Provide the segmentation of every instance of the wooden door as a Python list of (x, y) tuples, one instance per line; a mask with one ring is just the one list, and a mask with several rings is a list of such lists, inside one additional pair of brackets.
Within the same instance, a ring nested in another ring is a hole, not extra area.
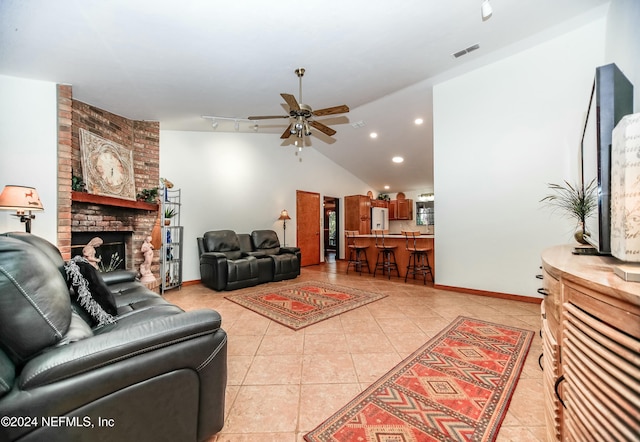
[(316, 193), (296, 190), (296, 216), (297, 238), (297, 245), (301, 250), (301, 265), (304, 266), (320, 264), (320, 194)]

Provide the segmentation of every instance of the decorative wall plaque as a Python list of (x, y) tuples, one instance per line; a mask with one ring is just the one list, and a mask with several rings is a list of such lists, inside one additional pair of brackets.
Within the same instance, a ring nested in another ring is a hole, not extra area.
[(623, 117), (613, 131), (612, 140), (611, 173), (611, 251), (612, 255), (621, 260), (629, 262), (640, 262), (640, 112)]
[(135, 201), (135, 186), (133, 166), (133, 156), (132, 151), (118, 144), (91, 133), (85, 129), (80, 129), (80, 144), (83, 176), (88, 192), (93, 194), (121, 198)]

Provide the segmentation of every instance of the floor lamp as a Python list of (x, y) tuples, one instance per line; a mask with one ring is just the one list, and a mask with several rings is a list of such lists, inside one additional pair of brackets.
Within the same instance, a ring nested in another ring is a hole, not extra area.
[(283, 221), (283, 238), (284, 240), (283, 247), (286, 247), (286, 221), (291, 219), (286, 209), (282, 209), (280, 216), (278, 219)]
[(0, 210), (16, 210), (15, 216), (19, 217), (21, 222), (25, 222), (25, 229), (27, 233), (31, 233), (31, 220), (36, 217), (30, 212), (44, 210), (38, 194), (35, 188), (22, 186), (6, 185), (0, 195)]

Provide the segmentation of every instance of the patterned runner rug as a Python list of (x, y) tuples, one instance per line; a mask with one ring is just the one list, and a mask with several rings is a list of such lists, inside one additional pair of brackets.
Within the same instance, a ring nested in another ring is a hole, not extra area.
[(229, 300), (271, 319), (292, 329), (297, 330), (326, 319), (383, 298), (388, 295), (366, 292), (361, 290), (315, 281), (284, 285), (276, 285), (268, 289), (252, 293), (224, 296)]
[(459, 316), (454, 322), (323, 423), (305, 436), (305, 441), (338, 441), (342, 442), (387, 441), (494, 441), (503, 420), (523, 366), (534, 333), (526, 330)]

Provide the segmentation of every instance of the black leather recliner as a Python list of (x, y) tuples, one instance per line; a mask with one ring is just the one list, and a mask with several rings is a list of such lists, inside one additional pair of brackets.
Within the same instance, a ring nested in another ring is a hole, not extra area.
[(250, 234), (237, 234), (231, 230), (222, 230), (218, 231), (210, 231), (197, 238), (200, 255), (200, 262), (201, 280), (204, 285), (215, 290), (231, 290), (248, 287), (267, 282), (293, 279), (300, 275), (301, 250), (296, 247), (281, 247), (276, 233), (272, 230), (256, 230)]
[(281, 247), (276, 232), (272, 230), (256, 230), (251, 233), (251, 241), (253, 246), (253, 250), (257, 253), (263, 254), (269, 257), (272, 263), (272, 280), (277, 281), (295, 278), (300, 275), (300, 265), (301, 255), (299, 247)]
[(258, 262), (257, 258), (246, 253), (241, 250), (239, 240), (235, 232), (231, 230), (207, 231), (203, 236), (198, 238), (198, 244), (200, 252), (200, 270), (202, 283), (206, 286), (215, 290), (232, 290), (256, 285), (260, 283)]
[(115, 300), (117, 312), (112, 323), (96, 326), (71, 294), (61, 255), (55, 247), (44, 239), (25, 233), (0, 234), (0, 415), (5, 419), (0, 427), (0, 441), (52, 441), (135, 440), (139, 442), (165, 440), (196, 441), (206, 440), (222, 428), (224, 420), (224, 403), (227, 373), (226, 361), (227, 339), (218, 313), (212, 310), (184, 311), (135, 281), (133, 272), (119, 272), (104, 279)]

